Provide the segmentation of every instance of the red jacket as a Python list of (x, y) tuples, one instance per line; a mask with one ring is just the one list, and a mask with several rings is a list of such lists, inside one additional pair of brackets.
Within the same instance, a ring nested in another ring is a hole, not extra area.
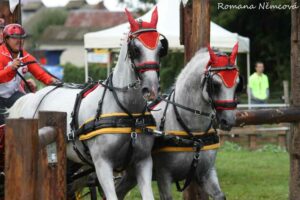
[[(12, 67), (6, 67), (10, 64), (9, 63), (13, 61), (13, 59), (10, 54), (5, 44), (0, 45), (0, 84), (8, 82), (12, 80), (16, 75), (16, 71), (11, 68)], [(31, 63), (33, 64), (29, 64), (26, 68), (26, 65), (22, 70), (23, 75), (25, 75), (27, 71), (28, 71), (37, 79), (47, 85), (48, 85), (52, 83), (52, 77), (44, 71), (38, 63)], [(24, 50), (23, 51), (23, 58), (21, 58), (22, 62), (25, 63), (31, 61), (35, 61), (36, 59), (30, 54)]]

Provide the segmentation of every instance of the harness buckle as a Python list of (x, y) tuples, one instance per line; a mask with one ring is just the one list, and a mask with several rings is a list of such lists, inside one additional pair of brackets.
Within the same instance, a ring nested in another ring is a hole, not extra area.
[(140, 128), (144, 128), (145, 127), (145, 123), (144, 118), (136, 118), (135, 125), (135, 127)]
[(200, 158), (200, 151), (198, 152), (196, 152), (194, 156), (195, 161), (196, 160), (199, 160)]
[(137, 136), (137, 135), (136, 131), (132, 131), (131, 134), (132, 145), (133, 144), (135, 144)]
[(195, 109), (194, 114), (199, 116), (202, 115), (202, 112), (201, 112), (197, 110), (196, 111)]
[(70, 141), (74, 141), (75, 139), (75, 134), (73, 130), (70, 130), (72, 131), (68, 133), (67, 136), (67, 140)]
[(133, 88), (135, 89), (139, 89), (139, 88), (141, 84), (141, 80), (139, 79), (137, 79), (136, 83), (135, 83)]

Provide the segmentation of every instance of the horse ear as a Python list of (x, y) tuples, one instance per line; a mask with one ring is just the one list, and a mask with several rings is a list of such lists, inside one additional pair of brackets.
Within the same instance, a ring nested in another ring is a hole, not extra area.
[(230, 63), (233, 64), (235, 63), (236, 57), (238, 53), (238, 44), (237, 42), (233, 48), (232, 52), (230, 56)]
[(133, 17), (131, 13), (126, 9), (128, 8), (125, 8), (125, 10), (128, 20), (130, 24), (131, 30), (131, 32), (133, 32), (139, 29), (139, 26), (137, 22)]
[(150, 25), (151, 23), (151, 26), (156, 28), (158, 20), (158, 13), (157, 6), (156, 6), (152, 14), (151, 20)]
[(217, 57), (211, 48), (209, 44), (207, 46), (210, 56), (210, 59), (213, 63), (217, 58)]

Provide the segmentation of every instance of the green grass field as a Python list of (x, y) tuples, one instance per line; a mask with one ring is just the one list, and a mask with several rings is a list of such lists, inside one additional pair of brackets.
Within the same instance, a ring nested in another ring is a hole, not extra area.
[[(276, 146), (268, 145), (261, 149), (256, 151), (250, 151), (243, 149), (238, 146), (227, 142), (219, 152), (217, 158), (217, 163), (216, 163), (218, 175), (223, 192), (225, 193), (228, 200), (288, 200), (288, 187), (289, 165), (288, 153)], [(138, 190), (134, 189), (127, 195), (126, 200), (137, 200), (141, 199)], [(182, 199), (182, 194), (176, 191), (175, 187), (173, 187), (173, 195), (176, 200)], [(156, 183), (154, 181), (153, 186), (155, 195), (155, 199), (159, 199)]]
[[(226, 143), (222, 147), (218, 154), (216, 163), (218, 175), (223, 192), (225, 193), (228, 200), (288, 200), (288, 188), (289, 166), (289, 162), (288, 153), (276, 146), (270, 145), (266, 145), (261, 149), (254, 151), (249, 151), (244, 149), (239, 146), (232, 143)], [(141, 198), (138, 190), (135, 188), (126, 196), (126, 200), (140, 200)], [(175, 186), (173, 188), (173, 196), (175, 200), (182, 200), (182, 194), (176, 191)], [(158, 190), (155, 182), (153, 182), (153, 188), (155, 195), (155, 199), (159, 199)]]

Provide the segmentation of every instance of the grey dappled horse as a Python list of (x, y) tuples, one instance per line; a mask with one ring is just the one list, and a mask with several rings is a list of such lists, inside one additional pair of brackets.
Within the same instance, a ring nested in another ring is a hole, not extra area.
[[(157, 7), (152, 14), (151, 22), (135, 21), (131, 14), (126, 10), (131, 29), (127, 39), (123, 43), (120, 52), (117, 64), (113, 72), (112, 81), (114, 88), (123, 88), (115, 91), (120, 102), (127, 111), (131, 113), (140, 113), (144, 112), (146, 103), (145, 99), (150, 100), (157, 97), (159, 86), (159, 79), (158, 74), (160, 57), (166, 54), (168, 48), (166, 39), (160, 40), (161, 36), (156, 30), (156, 26), (158, 19)], [(125, 167), (125, 163), (130, 161), (125, 160), (131, 144), (131, 134), (111, 134), (109, 133), (96, 136), (90, 139), (84, 141), (91, 155), (92, 161), (95, 167), (97, 176), (107, 200), (117, 200), (114, 183), (113, 170), (119, 168)], [(28, 118), (38, 117), (35, 111), (58, 111), (67, 112), (67, 119), (69, 124), (72, 120), (71, 115), (74, 105), (76, 96), (81, 90), (62, 87), (55, 89), (52, 85), (41, 90), (34, 94), (29, 94), (19, 99), (16, 103), (10, 110), (9, 118), (17, 118), (21, 117)], [(152, 166), (151, 151), (154, 140), (152, 136), (142, 134), (138, 134), (135, 143), (134, 148), (130, 157), (137, 174), (137, 180), (141, 193), (143, 199), (149, 200), (154, 199), (151, 186), (152, 172)], [(94, 118), (97, 112), (99, 102), (106, 86), (100, 84), (89, 94), (82, 101), (78, 113), (78, 124), (81, 125), (89, 119)], [(124, 113), (124, 109), (119, 106), (112, 92), (108, 88), (103, 100), (102, 114), (113, 113)], [(82, 161), (75, 152), (71, 143), (69, 143), (67, 149), (67, 155), (70, 160), (81, 163)], [(90, 159), (84, 153), (84, 149), (82, 143), (76, 138), (76, 147), (82, 152), (85, 159)], [(67, 128), (68, 133), (72, 130), (69, 125)]]
[[(216, 114), (216, 123), (212, 119), (206, 116), (198, 115), (185, 109), (177, 107), (178, 112), (183, 122), (192, 133), (205, 131), (212, 127), (213, 123), (218, 125), (220, 129), (226, 130), (230, 130), (235, 122), (236, 92), (241, 89), (242, 80), (235, 65), (234, 65), (238, 47), (236, 44), (230, 57), (224, 54), (217, 55), (209, 48), (209, 53), (204, 49), (199, 50), (196, 54), (180, 73), (175, 84), (175, 93), (172, 93), (170, 100), (186, 107), (206, 113)], [(161, 199), (168, 200), (172, 200), (171, 187), (171, 182), (180, 181), (186, 179), (191, 167), (191, 164), (196, 152), (159, 152), (153, 154), (154, 172), (153, 178), (157, 180)], [(215, 162), (217, 150), (205, 150), (200, 152), (200, 156), (198, 164), (192, 179), (203, 186), (207, 193), (215, 200), (223, 200), (225, 197), (220, 188), (215, 167)], [(174, 111), (174, 106), (170, 103), (166, 110), (164, 131), (185, 130), (178, 120)], [(135, 185), (134, 172), (131, 168), (118, 184), (117, 191), (119, 199), (123, 199), (126, 193)], [(165, 108), (167, 103), (163, 101), (156, 106), (152, 112), (157, 124), (157, 129), (159, 129)]]

